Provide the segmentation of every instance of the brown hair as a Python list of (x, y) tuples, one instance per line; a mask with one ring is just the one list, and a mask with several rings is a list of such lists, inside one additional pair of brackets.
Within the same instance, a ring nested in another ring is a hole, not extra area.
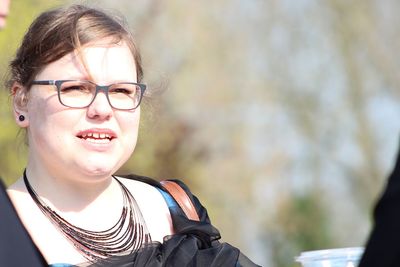
[(126, 23), (120, 18), (112, 16), (98, 9), (93, 8), (81, 5), (74, 5), (64, 8), (59, 8), (42, 13), (31, 25), (28, 31), (25, 35), (21, 45), (16, 54), (15, 59), (11, 61), (10, 66), (11, 72), (7, 87), (11, 89), (12, 85), (17, 82), (24, 86), (28, 91), (34, 78), (46, 65), (59, 59), (69, 53), (78, 50), (84, 45), (94, 41), (105, 39), (111, 43), (117, 43), (124, 41), (129, 47), (135, 60), (138, 83), (143, 77), (143, 72), (140, 55), (136, 46), (132, 35), (127, 29)]

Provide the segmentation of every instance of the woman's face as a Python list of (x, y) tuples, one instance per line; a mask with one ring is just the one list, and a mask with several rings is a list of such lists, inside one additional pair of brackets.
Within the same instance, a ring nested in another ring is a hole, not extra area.
[[(78, 177), (96, 176), (101, 177), (109, 176), (121, 167), (131, 155), (135, 147), (137, 139), (140, 113), (140, 108), (130, 111), (117, 110), (110, 107), (104, 92), (99, 92), (91, 106), (84, 108), (71, 108), (63, 106), (58, 100), (56, 88), (52, 85), (33, 85), (28, 94), (28, 100), (26, 113), (29, 143), (29, 161), (28, 166), (32, 168), (44, 168), (44, 171), (54, 176), (71, 175)], [(107, 85), (118, 82), (137, 82), (135, 62), (130, 50), (125, 43), (109, 45), (95, 43), (85, 47), (80, 54), (71, 53), (48, 65), (36, 76), (35, 80), (88, 80), (100, 85)]]

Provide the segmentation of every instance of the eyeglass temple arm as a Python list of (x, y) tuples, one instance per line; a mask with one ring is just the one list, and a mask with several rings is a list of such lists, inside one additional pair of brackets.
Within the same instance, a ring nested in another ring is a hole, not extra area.
[(53, 80), (40, 80), (38, 81), (33, 81), (32, 84), (39, 85), (55, 85), (55, 81)]

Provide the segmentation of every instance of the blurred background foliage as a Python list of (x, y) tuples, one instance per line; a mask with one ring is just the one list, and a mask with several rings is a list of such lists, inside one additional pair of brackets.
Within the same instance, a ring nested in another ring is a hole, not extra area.
[[(151, 93), (143, 107), (142, 127), (136, 151), (120, 173), (132, 172), (161, 179), (176, 177), (185, 181), (208, 209), (214, 224), (221, 230), (223, 239), (237, 246), (253, 260), (264, 266), (295, 267), (294, 258), (302, 251), (336, 247), (363, 246), (370, 228), (372, 206), (383, 187), (394, 162), (399, 140), (400, 124), (400, 62), (396, 56), (400, 46), (400, 2), (393, 0), (247, 0), (190, 1), (174, 0), (97, 0), (80, 2), (105, 8), (124, 15), (136, 37), (142, 52), (145, 70), (145, 82), (149, 85)], [(8, 185), (19, 177), (25, 164), (25, 147), (23, 137), (14, 124), (7, 89), (0, 92), (0, 148), (0, 174)], [(50, 7), (68, 3), (72, 1), (12, 0), (8, 26), (0, 35), (0, 74), (5, 78), (7, 65), (29, 24), (38, 13)]]

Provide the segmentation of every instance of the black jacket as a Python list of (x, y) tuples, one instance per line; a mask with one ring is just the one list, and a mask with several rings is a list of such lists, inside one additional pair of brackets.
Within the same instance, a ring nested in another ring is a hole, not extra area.
[(0, 178), (0, 266), (14, 267), (27, 266), (37, 267), (42, 266), (47, 266), (45, 261), (23, 226), (6, 192), (4, 185)]
[(365, 252), (358, 267), (400, 267), (400, 150), (397, 156), (397, 161), (394, 169), (389, 178), (385, 191), (377, 203), (374, 210), (374, 225), (368, 241), (366, 245)]

